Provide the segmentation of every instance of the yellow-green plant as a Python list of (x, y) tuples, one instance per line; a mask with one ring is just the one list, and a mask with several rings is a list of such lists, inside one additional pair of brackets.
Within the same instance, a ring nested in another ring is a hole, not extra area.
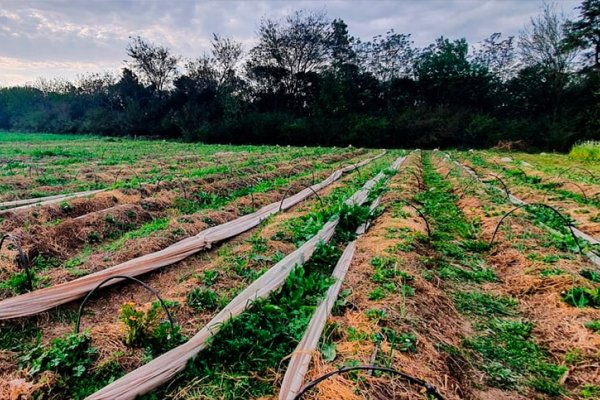
[(151, 337), (153, 332), (158, 324), (158, 316), (156, 307), (151, 307), (149, 310), (145, 311), (138, 307), (132, 302), (127, 302), (121, 307), (119, 319), (125, 324), (127, 330), (127, 334), (123, 342), (128, 346), (136, 347), (143, 346), (148, 338)]
[(569, 158), (585, 161), (600, 161), (600, 141), (586, 141), (573, 146), (569, 154)]

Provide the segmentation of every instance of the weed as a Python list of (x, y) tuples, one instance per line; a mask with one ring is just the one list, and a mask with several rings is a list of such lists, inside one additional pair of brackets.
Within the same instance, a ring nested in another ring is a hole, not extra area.
[(600, 273), (594, 270), (588, 269), (584, 269), (579, 272), (581, 276), (591, 281), (596, 283), (600, 283)]
[(188, 305), (196, 310), (201, 311), (207, 310), (211, 311), (216, 309), (218, 305), (218, 295), (212, 290), (207, 289), (203, 288), (195, 288), (189, 293), (187, 297), (187, 301)]
[(599, 386), (592, 384), (584, 384), (580, 390), (580, 394), (583, 399), (600, 399), (600, 386)]
[(540, 272), (540, 276), (545, 277), (549, 277), (562, 275), (566, 273), (564, 270), (557, 268), (546, 268)]
[(588, 306), (596, 308), (600, 307), (600, 288), (574, 287), (561, 294), (565, 302), (576, 307), (580, 308)]
[(384, 309), (370, 309), (366, 311), (365, 310), (365, 315), (371, 320), (378, 322), (386, 318), (386, 310)]
[(52, 340), (49, 347), (45, 348), (39, 343), (24, 355), (19, 361), (29, 367), (28, 372), (32, 376), (44, 371), (54, 371), (61, 375), (66, 382), (71, 378), (79, 378), (91, 367), (95, 360), (98, 352), (91, 345), (91, 340), (88, 332), (81, 335), (73, 334), (69, 335), (64, 338), (57, 338)]
[(0, 349), (11, 351), (22, 351), (28, 346), (28, 342), (36, 337), (40, 333), (34, 322), (27, 321), (17, 325), (3, 325), (0, 330)]
[(494, 315), (514, 315), (517, 304), (517, 302), (514, 298), (504, 297), (475, 291), (473, 292), (458, 292), (454, 294), (454, 301), (458, 310), (463, 313), (486, 317), (490, 317)]
[(587, 322), (583, 325), (587, 328), (590, 329), (595, 332), (600, 332), (600, 320), (593, 320), (591, 321)]
[[(158, 301), (152, 303), (151, 307), (146, 311), (139, 308), (132, 302), (124, 303), (121, 308), (119, 318), (125, 325), (127, 333), (124, 342), (127, 346), (134, 347), (144, 347), (152, 354), (158, 354), (182, 342), (183, 338), (179, 332), (179, 326), (173, 326), (173, 332), (171, 332), (171, 324), (167, 321), (159, 321), (159, 312), (161, 309), (161, 305)], [(166, 307), (174, 307), (179, 304), (175, 302), (165, 302)]]
[(583, 354), (581, 349), (577, 348), (565, 352), (564, 361), (566, 365), (573, 366), (579, 364), (583, 359)]
[(387, 295), (386, 296), (386, 291), (382, 288), (378, 287), (369, 293), (369, 297), (368, 295), (369, 300), (376, 301), (384, 299)]
[(203, 278), (203, 280), (202, 278), (204, 284), (209, 287), (214, 285), (219, 275), (219, 272), (215, 270), (206, 270), (208, 271), (204, 271)]
[[(29, 282), (26, 271), (20, 271), (12, 274), (9, 278), (2, 282), (0, 282), (0, 290), (6, 290), (12, 293), (17, 295), (26, 293), (30, 291), (29, 286)], [(30, 274), (32, 275), (32, 284), (34, 290), (37, 287), (39, 280), (35, 275), (33, 270), (30, 270)]]

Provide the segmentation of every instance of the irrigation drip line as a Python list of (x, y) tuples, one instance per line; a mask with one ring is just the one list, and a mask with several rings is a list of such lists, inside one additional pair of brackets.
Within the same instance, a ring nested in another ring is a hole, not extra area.
[[(569, 228), (572, 233), (576, 236), (588, 242), (593, 245), (599, 245), (600, 241), (576, 228), (571, 225), (570, 224)], [(510, 193), (509, 198), (509, 202), (515, 205), (522, 206), (529, 204)], [(583, 254), (594, 263), (598, 266), (600, 266), (600, 257), (592, 252), (588, 252)], [(445, 158), (472, 175), (474, 173), (469, 170), (462, 164), (451, 158), (449, 154), (443, 153)], [(502, 190), (494, 186), (489, 186), (497, 190)], [(551, 229), (545, 223), (546, 228)]]
[(415, 178), (417, 182), (417, 186), (419, 191), (421, 191), (423, 190), (423, 186), (421, 181), (418, 175), (415, 171), (409, 170), (409, 171)]
[(589, 199), (586, 192), (585, 191), (580, 185), (574, 182), (562, 180), (558, 180), (557, 179), (556, 184), (564, 185), (565, 183), (570, 184), (575, 186), (580, 190), (583, 195), (585, 203), (586, 201), (587, 203)]
[(401, 202), (402, 203), (414, 209), (421, 218), (425, 222), (427, 233), (429, 238), (431, 238), (432, 234), (431, 228), (428, 220), (422, 210), (418, 208), (418, 207), (407, 200), (400, 200)]
[[(74, 280), (0, 301), (0, 320), (22, 317), (39, 313), (80, 298), (84, 296), (101, 282), (110, 276), (119, 275), (137, 276), (178, 262), (202, 250), (209, 249), (214, 244), (236, 236), (257, 226), (264, 220), (279, 211), (280, 202), (276, 202), (265, 206), (256, 211), (220, 225), (208, 228), (195, 235), (182, 240), (159, 251), (144, 255), (114, 266)], [(338, 180), (343, 174), (353, 170), (353, 165), (337, 170), (321, 182), (288, 198), (284, 201), (283, 210), (287, 209), (299, 203), (312, 195), (313, 190), (317, 192)], [(364, 165), (383, 156), (385, 151), (378, 155), (362, 161), (356, 165)], [(110, 286), (115, 283), (109, 282)]]
[[(292, 354), (284, 377), (281, 386), (279, 394), (279, 400), (292, 400), (300, 390), (311, 361), (313, 353), (317, 346), (328, 318), (337, 299), (342, 285), (353, 258), (358, 237), (365, 233), (368, 227), (368, 222), (364, 225), (359, 226), (356, 230), (357, 238), (349, 243), (344, 250), (337, 263), (331, 275), (335, 282), (329, 288), (324, 298), (320, 303), (314, 312), (301, 340)], [(377, 197), (372, 203), (370, 207), (370, 213), (379, 205), (380, 197)], [(393, 169), (397, 170), (400, 166), (399, 165)]]
[[(316, 196), (319, 201), (322, 210), (324, 210), (324, 204), (321, 197), (320, 196), (312, 187), (303, 184), (302, 186), (304, 186), (306, 190), (307, 189), (311, 190), (315, 196)], [(290, 190), (294, 189), (294, 185), (291, 185), (286, 191), (282, 197), (282, 199), (280, 203), (278, 211), (281, 211), (283, 206), (283, 202), (285, 201), (286, 197)]]
[(598, 181), (596, 175), (589, 170), (585, 168), (578, 166), (574, 166), (566, 169), (565, 169), (558, 174), (557, 177), (560, 177), (565, 173), (572, 170), (577, 169), (582, 170), (588, 173), (591, 177), (593, 181)]
[[(483, 175), (484, 177), (487, 176), (491, 176), (501, 183), (506, 194), (507, 199), (510, 199), (510, 196), (511, 194), (508, 187), (504, 181), (498, 176), (494, 174), (490, 173)], [(489, 184), (489, 181), (485, 181), (480, 178), (481, 181), (487, 184)]]
[(554, 212), (562, 220), (564, 225), (569, 228), (571, 234), (578, 247), (580, 254), (584, 255), (582, 247), (574, 231), (573, 232), (573, 227), (569, 220), (565, 217), (555, 208), (546, 204), (542, 203), (530, 203), (526, 204), (523, 204), (516, 207), (505, 214), (499, 221), (495, 229), (489, 244), (491, 246), (494, 241), (498, 231), (505, 219), (511, 215), (516, 211), (520, 209), (531, 207), (543, 207), (548, 209)]
[[(339, 223), (339, 215), (326, 223), (315, 235), (296, 250), (278, 262), (241, 292), (195, 335), (185, 343), (173, 349), (115, 381), (85, 399), (90, 400), (106, 399), (117, 400), (133, 399), (154, 389), (171, 379), (176, 373), (184, 369), (189, 359), (193, 358), (202, 350), (208, 346), (209, 339), (219, 331), (224, 322), (239, 315), (244, 311), (255, 301), (266, 297), (282, 286), (293, 269), (309, 260), (319, 243), (327, 242), (333, 237), (336, 227)], [(365, 202), (370, 191), (378, 181), (385, 177), (385, 173), (381, 172), (368, 181), (345, 202), (349, 205), (359, 205)], [(392, 166), (399, 168), (404, 158), (398, 158)]]
[(27, 256), (21, 247), (19, 242), (15, 236), (11, 234), (5, 234), (0, 240), (0, 251), (4, 243), (7, 239), (11, 241), (17, 250), (18, 254), (18, 264), (25, 272), (28, 284), (28, 290), (31, 291), (33, 290), (33, 278), (30, 264), (29, 260)]
[(337, 370), (333, 371), (321, 376), (305, 385), (301, 391), (292, 399), (296, 400), (300, 400), (303, 396), (306, 393), (322, 382), (336, 375), (359, 370), (377, 371), (390, 373), (399, 376), (413, 384), (424, 387), (428, 395), (440, 400), (444, 400), (444, 396), (440, 395), (435, 386), (430, 384), (427, 382), (397, 370), (391, 368), (374, 366), (372, 365), (360, 365), (362, 366), (344, 367), (340, 368)]
[(106, 279), (100, 283), (86, 295), (81, 304), (78, 311), (74, 333), (79, 335), (80, 329), (80, 324), (83, 311), (85, 305), (92, 295), (106, 283), (111, 280), (115, 279), (124, 280), (129, 280), (139, 284), (154, 295), (158, 300), (165, 313), (170, 324), (171, 333), (174, 337), (175, 333), (175, 328), (174, 324), (173, 319), (166, 305), (163, 300), (157, 292), (150, 286), (144, 282), (136, 278), (130, 276), (124, 275), (116, 275), (110, 277)]

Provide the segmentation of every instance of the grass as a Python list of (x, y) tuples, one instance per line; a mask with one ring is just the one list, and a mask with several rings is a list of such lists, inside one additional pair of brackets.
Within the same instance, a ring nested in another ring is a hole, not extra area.
[(169, 225), (169, 218), (159, 218), (152, 221), (142, 225), (140, 228), (128, 232), (123, 235), (118, 239), (105, 246), (105, 250), (110, 252), (114, 252), (122, 248), (128, 240), (132, 239), (148, 237), (151, 234), (155, 232), (167, 229)]

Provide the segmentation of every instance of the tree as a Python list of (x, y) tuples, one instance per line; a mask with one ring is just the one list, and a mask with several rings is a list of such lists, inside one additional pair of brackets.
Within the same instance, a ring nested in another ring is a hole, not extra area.
[(166, 47), (156, 45), (152, 43), (145, 41), (139, 36), (132, 39), (132, 43), (129, 44), (126, 50), (128, 56), (132, 58), (130, 65), (141, 76), (143, 80), (157, 92), (162, 92), (165, 87), (169, 84), (176, 73), (177, 69), (178, 57), (172, 55), (170, 50)]
[(263, 19), (258, 30), (258, 43), (250, 52), (250, 59), (247, 64), (247, 70), (250, 76), (255, 82), (259, 91), (283, 96), (287, 100), (302, 107), (311, 91), (311, 85), (314, 81), (314, 75), (324, 70), (328, 63), (331, 38), (330, 25), (324, 12), (297, 11), (282, 22), (271, 19)]
[(502, 33), (494, 33), (484, 40), (474, 52), (472, 59), (473, 62), (484, 67), (503, 81), (505, 81), (514, 75), (517, 68), (516, 57), (516, 53), (514, 43), (514, 36), (510, 36), (502, 41), (501, 39)]
[(415, 68), (418, 84), (421, 89), (422, 95), (426, 103), (436, 105), (453, 106), (461, 108), (470, 107), (480, 108), (486, 105), (489, 95), (490, 77), (486, 69), (469, 61), (468, 56), (469, 46), (465, 39), (452, 41), (441, 36), (436, 42), (423, 50), (416, 63)]
[(243, 53), (241, 43), (235, 41), (229, 38), (224, 38), (214, 33), (213, 35), (211, 55), (204, 55), (194, 60), (188, 61), (185, 65), (187, 76), (202, 85), (213, 85), (219, 88), (226, 86), (231, 88), (235, 86), (237, 82), (237, 67), (241, 60)]
[(354, 65), (357, 60), (357, 56), (353, 47), (355, 39), (349, 35), (347, 23), (340, 19), (334, 19), (331, 24), (331, 31), (329, 49), (330, 47), (330, 55), (332, 62), (332, 66), (338, 70), (350, 65)]
[(565, 47), (570, 50), (585, 50), (585, 57), (592, 61), (594, 69), (600, 68), (600, 0), (584, 0), (582, 4), (578, 8), (580, 11), (579, 19), (575, 21), (568, 21), (565, 26), (565, 30), (566, 34), (564, 40)]
[(565, 49), (563, 45), (565, 38), (563, 27), (567, 20), (564, 14), (558, 12), (549, 4), (544, 4), (541, 14), (535, 17), (530, 19), (530, 25), (521, 31), (519, 41), (520, 54), (525, 64), (529, 66), (541, 66), (555, 75), (563, 74), (569, 71), (575, 56), (574, 50)]
[(416, 50), (412, 47), (413, 43), (410, 39), (411, 34), (403, 34), (395, 33), (393, 29), (387, 32), (385, 36), (379, 35), (375, 36), (370, 42), (359, 42), (357, 45), (358, 51), (363, 67), (379, 79), (386, 82), (397, 78), (410, 77), (412, 74), (412, 68), (416, 54)]

